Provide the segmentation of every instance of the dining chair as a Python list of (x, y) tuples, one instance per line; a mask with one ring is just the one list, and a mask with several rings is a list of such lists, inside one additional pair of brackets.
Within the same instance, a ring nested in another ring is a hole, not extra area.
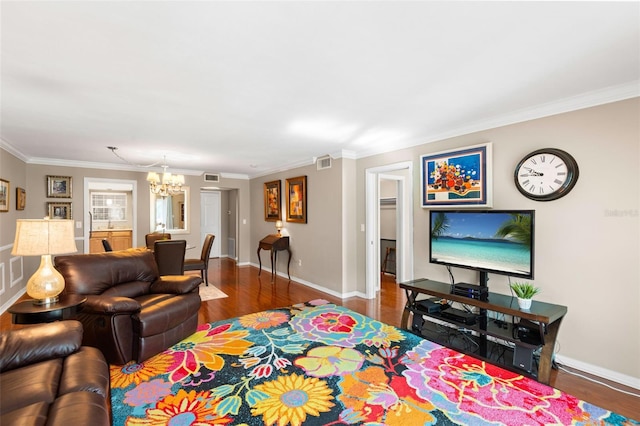
[(113, 250), (108, 240), (107, 239), (103, 239), (102, 242), (103, 247), (105, 251), (105, 252), (109, 252), (113, 251)]
[(207, 234), (204, 241), (202, 249), (201, 256), (199, 259), (186, 259), (184, 262), (184, 271), (201, 270), (201, 276), (207, 287), (208, 285), (208, 267), (211, 250), (215, 237), (215, 236), (211, 234)]
[(153, 250), (155, 241), (162, 240), (170, 240), (171, 238), (171, 234), (167, 233), (163, 233), (153, 232), (155, 233), (150, 233), (145, 235), (145, 242), (148, 249)]
[(154, 247), (153, 251), (160, 275), (184, 275), (184, 268), (186, 245), (186, 240), (159, 240), (154, 242)]

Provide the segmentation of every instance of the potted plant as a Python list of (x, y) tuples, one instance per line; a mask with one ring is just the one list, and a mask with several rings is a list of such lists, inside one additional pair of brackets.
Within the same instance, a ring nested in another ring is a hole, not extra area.
[(536, 287), (532, 284), (528, 282), (514, 282), (510, 287), (516, 295), (518, 299), (518, 303), (520, 308), (524, 310), (528, 310), (531, 306), (533, 296), (537, 294), (541, 291), (540, 288)]

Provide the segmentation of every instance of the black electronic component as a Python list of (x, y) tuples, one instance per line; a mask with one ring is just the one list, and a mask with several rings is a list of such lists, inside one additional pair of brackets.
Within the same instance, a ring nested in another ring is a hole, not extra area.
[(430, 299), (416, 301), (416, 308), (425, 312), (432, 313), (436, 313), (450, 306), (450, 305), (441, 302), (441, 299), (430, 298)]
[(458, 322), (462, 323), (466, 325), (472, 325), (476, 323), (477, 319), (477, 315), (459, 309), (453, 308), (448, 308), (443, 310), (440, 314), (442, 317)]
[(482, 300), (486, 300), (489, 292), (487, 287), (464, 283), (457, 283), (452, 286), (451, 293), (462, 296)]

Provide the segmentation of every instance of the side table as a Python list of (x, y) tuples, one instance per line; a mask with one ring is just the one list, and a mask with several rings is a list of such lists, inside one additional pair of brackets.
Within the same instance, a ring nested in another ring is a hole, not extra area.
[(64, 320), (73, 318), (77, 312), (81, 310), (83, 304), (86, 300), (85, 296), (74, 294), (68, 294), (64, 295), (60, 295), (58, 302), (47, 305), (34, 305), (32, 298), (15, 304), (8, 309), (8, 312), (12, 314), (12, 322), (15, 324), (33, 324), (57, 321), (58, 320)]
[(257, 252), (260, 268), (258, 275), (260, 275), (262, 269), (261, 266), (261, 262), (260, 253), (261, 249), (270, 250), (271, 268), (271, 280), (274, 281), (275, 266), (277, 263), (277, 251), (286, 250), (289, 256), (287, 266), (287, 273), (290, 280), (289, 268), (291, 259), (291, 251), (289, 245), (289, 237), (275, 234), (267, 236), (260, 241)]

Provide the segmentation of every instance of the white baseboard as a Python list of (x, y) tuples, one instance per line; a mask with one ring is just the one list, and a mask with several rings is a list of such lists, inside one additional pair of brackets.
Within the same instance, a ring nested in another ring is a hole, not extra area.
[(614, 371), (600, 367), (564, 356), (560, 355), (555, 355), (555, 358), (558, 363), (596, 376), (601, 378), (625, 385), (636, 389), (640, 389), (640, 378), (627, 375)]

